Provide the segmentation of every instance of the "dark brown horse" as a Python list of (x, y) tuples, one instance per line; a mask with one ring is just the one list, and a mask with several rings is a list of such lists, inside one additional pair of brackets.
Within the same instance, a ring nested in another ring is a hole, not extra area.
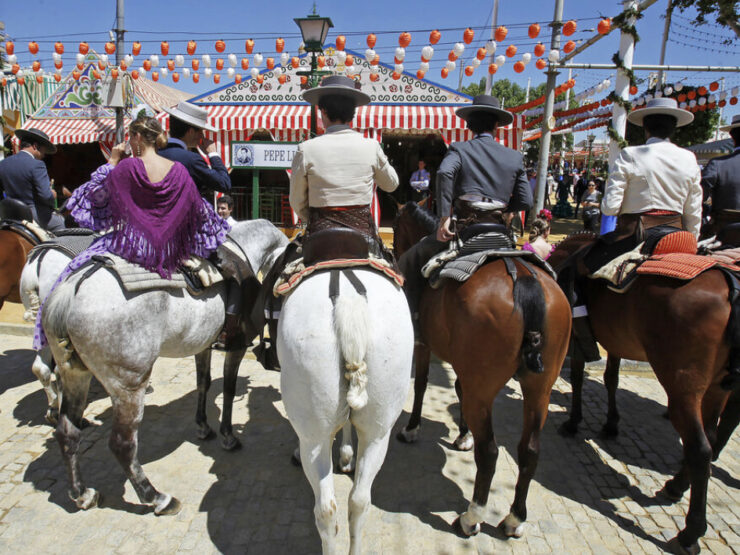
[[(519, 475), (511, 511), (500, 525), (507, 536), (519, 536), (527, 516), (526, 497), (539, 457), (539, 436), (547, 415), (551, 389), (558, 375), (567, 350), (571, 321), (568, 302), (558, 285), (546, 272), (536, 268), (533, 276), (517, 261), (518, 279), (514, 285), (503, 261), (497, 260), (481, 266), (465, 283), (449, 281), (436, 290), (426, 287), (420, 305), (420, 328), (424, 345), (418, 345), (415, 352), (417, 381), (427, 375), (430, 352), (451, 363), (459, 380), (462, 412), (474, 438), (475, 461), (477, 469), (473, 497), (467, 511), (459, 517), (459, 526), (467, 536), (477, 533), (484, 514), (498, 454), (492, 423), (492, 406), (497, 393), (517, 373), (523, 396), (523, 429), (518, 448)], [(400, 212), (394, 226), (394, 247), (397, 257), (432, 230), (435, 221), (422, 209), (409, 202)], [(541, 330), (541, 354), (544, 370), (541, 374), (532, 372), (523, 356), (525, 349), (525, 331)], [(417, 396), (414, 408), (420, 410), (421, 402)]]
[(0, 307), (1, 309), (5, 301), (16, 303), (21, 303), (19, 287), (21, 275), (26, 259), (27, 254), (31, 249), (33, 245), (27, 240), (19, 234), (11, 230), (0, 230)]
[[(640, 276), (625, 293), (612, 292), (603, 280), (586, 280), (587, 306), (594, 334), (598, 341), (609, 353), (606, 382), (612, 393), (616, 390), (619, 360), (623, 358), (649, 362), (668, 397), (669, 416), (683, 443), (684, 461), (678, 474), (666, 483), (661, 491), (672, 500), (678, 501), (687, 489), (691, 489), (686, 526), (670, 544), (675, 550), (690, 552), (698, 551), (698, 540), (706, 531), (706, 501), (712, 446), (716, 442), (718, 421), (730, 394), (719, 386), (726, 371), (730, 349), (728, 330), (731, 309), (727, 281), (720, 270), (710, 270), (687, 282), (656, 276)], [(595, 239), (579, 234), (563, 241), (555, 250), (550, 258), (556, 270), (567, 265), (566, 258), (584, 249)]]

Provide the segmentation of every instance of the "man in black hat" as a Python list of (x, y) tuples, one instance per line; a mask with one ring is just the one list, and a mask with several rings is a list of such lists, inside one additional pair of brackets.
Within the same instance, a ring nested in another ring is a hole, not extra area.
[(489, 95), (480, 95), (475, 97), (472, 104), (458, 109), (455, 114), (466, 121), (467, 127), (476, 135), (471, 141), (452, 143), (437, 172), (437, 205), (441, 223), (436, 233), (426, 237), (402, 256), (399, 263), (406, 279), (406, 289), (412, 314), (417, 314), (418, 301), (424, 281), (421, 275), (421, 268), (433, 255), (445, 249), (455, 233), (451, 226), (453, 215), (461, 223), (465, 221), (503, 223), (503, 212), (527, 211), (532, 205), (532, 194), (526, 175), (521, 154), (498, 143), (494, 138), (498, 125), (509, 125), (513, 120), (512, 114), (500, 108), (499, 100)]
[(702, 172), (701, 185), (703, 189), (704, 199), (711, 198), (712, 202), (712, 209), (713, 233), (720, 233), (726, 224), (740, 222), (740, 114), (734, 116), (730, 125), (720, 127), (720, 130), (729, 132), (734, 144), (734, 151), (727, 155), (715, 158), (709, 161)]
[(24, 203), (30, 208), (35, 221), (42, 227), (51, 231), (56, 231), (64, 228), (63, 218), (54, 212), (56, 195), (51, 186), (46, 166), (42, 160), (45, 154), (52, 154), (56, 152), (56, 148), (45, 133), (34, 128), (17, 130), (16, 135), (20, 141), (20, 152), (0, 161), (0, 191), (8, 198), (15, 199)]

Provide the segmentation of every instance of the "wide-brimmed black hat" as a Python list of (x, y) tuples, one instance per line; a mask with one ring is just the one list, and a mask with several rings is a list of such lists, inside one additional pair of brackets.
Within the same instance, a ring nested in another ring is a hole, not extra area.
[(317, 87), (307, 90), (302, 94), (302, 98), (306, 101), (312, 104), (318, 104), (320, 98), (326, 95), (338, 95), (347, 97), (353, 99), (356, 106), (361, 106), (369, 104), (371, 100), (370, 96), (360, 90), (359, 83), (345, 76), (339, 75), (326, 76)]
[(47, 154), (54, 154), (57, 150), (56, 146), (52, 143), (47, 134), (40, 130), (33, 128), (27, 129), (16, 129), (15, 134), (19, 140), (34, 143), (38, 143)]
[(513, 121), (513, 115), (500, 107), (500, 103), (498, 99), (490, 95), (483, 94), (475, 96), (471, 105), (467, 105), (456, 110), (456, 115), (461, 118), (467, 121), (470, 116), (477, 113), (491, 113), (497, 116), (499, 124), (503, 126), (510, 125)]

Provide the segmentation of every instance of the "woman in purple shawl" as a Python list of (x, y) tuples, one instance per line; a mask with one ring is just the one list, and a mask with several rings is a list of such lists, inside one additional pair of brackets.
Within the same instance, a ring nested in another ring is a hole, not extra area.
[[(206, 258), (225, 240), (230, 227), (200, 195), (194, 182), (184, 166), (158, 155), (155, 150), (167, 144), (166, 135), (157, 119), (140, 114), (129, 126), (129, 143), (134, 156), (126, 158), (124, 145), (114, 146), (108, 163), (100, 167), (93, 173), (89, 182), (75, 190), (67, 205), (73, 218), (83, 227), (107, 233), (74, 259), (61, 274), (54, 287), (67, 276), (94, 256), (111, 252), (157, 273), (168, 280), (180, 263), (193, 254)], [(38, 312), (33, 347), (38, 350), (47, 344), (41, 326), (41, 310)]]

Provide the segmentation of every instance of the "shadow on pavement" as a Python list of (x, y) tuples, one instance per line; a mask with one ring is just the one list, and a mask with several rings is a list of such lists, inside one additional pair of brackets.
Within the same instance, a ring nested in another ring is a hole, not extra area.
[(27, 384), (36, 380), (31, 368), (36, 352), (30, 349), (16, 349), (0, 352), (0, 395), (8, 390)]

